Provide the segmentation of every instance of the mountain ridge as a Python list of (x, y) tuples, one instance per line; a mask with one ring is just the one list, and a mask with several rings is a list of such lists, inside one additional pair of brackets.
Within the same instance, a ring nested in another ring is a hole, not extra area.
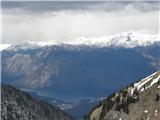
[(26, 120), (30, 120), (28, 119), (35, 120), (70, 120), (74, 120), (72, 117), (55, 107), (48, 103), (37, 98), (33, 97), (26, 92), (19, 90), (18, 89), (13, 87), (13, 86), (1, 84), (1, 95), (2, 100), (1, 105), (2, 107), (1, 112), (1, 119), (4, 120), (22, 120), (20, 119)]
[(21, 49), (32, 49), (41, 47), (52, 46), (65, 46), (63, 45), (70, 46), (80, 46), (84, 45), (92, 47), (114, 47), (130, 48), (141, 47), (145, 47), (150, 46), (156, 44), (160, 44), (159, 34), (144, 34), (133, 32), (125, 32), (123, 33), (122, 33), (99, 37), (81, 37), (74, 40), (71, 40), (60, 42), (53, 40), (51, 40), (43, 42), (38, 42), (24, 41), (20, 43), (16, 44), (0, 44), (0, 51), (2, 51), (8, 49), (13, 50), (18, 48)]
[(129, 85), (125, 88), (122, 89), (116, 93), (114, 93), (111, 95), (100, 101), (90, 112), (86, 117), (85, 115), (85, 120), (109, 120), (107, 119), (121, 120), (125, 119), (126, 120), (142, 120), (147, 119), (147, 120), (151, 119), (154, 120), (158, 120), (158, 119), (160, 115), (160, 103), (159, 105), (160, 99), (160, 71), (158, 71), (143, 79)]

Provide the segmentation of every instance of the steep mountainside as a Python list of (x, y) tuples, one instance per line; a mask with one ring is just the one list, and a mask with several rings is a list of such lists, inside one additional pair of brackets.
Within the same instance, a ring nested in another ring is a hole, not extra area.
[(62, 111), (45, 102), (38, 99), (34, 98), (27, 93), (19, 90), (11, 86), (6, 85), (2, 85), (1, 88), (1, 113), (1, 120), (39, 120), (74, 120), (70, 116), (66, 114)]
[(130, 85), (126, 88), (122, 89), (118, 92), (113, 94), (100, 102), (85, 118), (87, 120), (159, 120), (160, 116), (160, 71), (159, 71), (135, 83)]
[[(145, 48), (136, 48), (132, 49), (118, 48), (98, 48), (86, 46), (49, 46), (51, 47), (13, 51), (2, 51), (2, 82), (13, 85), (20, 88), (31, 89), (37, 91), (46, 91), (50, 97), (49, 91), (52, 91), (52, 96), (59, 96), (60, 99), (64, 99), (61, 96), (72, 93), (73, 96), (77, 96), (88, 97), (102, 96), (107, 95), (102, 91), (106, 90), (110, 93), (114, 91), (117, 88), (121, 88), (137, 79), (150, 73), (155, 71), (159, 68), (160, 54), (159, 52), (155, 53), (155, 49), (160, 52), (160, 48), (159, 46), (153, 46)], [(118, 83), (114, 86), (109, 86), (113, 83)], [(114, 76), (115, 71), (118, 75)], [(82, 93), (84, 93), (86, 96), (82, 96)], [(105, 84), (99, 84), (103, 82)], [(106, 84), (108, 85), (106, 88)], [(124, 82), (118, 82), (123, 81)]]

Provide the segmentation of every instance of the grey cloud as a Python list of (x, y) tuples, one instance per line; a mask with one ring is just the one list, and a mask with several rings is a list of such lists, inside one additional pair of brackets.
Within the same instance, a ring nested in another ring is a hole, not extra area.
[(159, 14), (159, 2), (99, 2), (8, 2), (4, 1), (6, 2), (2, 2), (2, 26), (3, 34), (2, 38), (4, 43), (15, 43), (20, 42), (24, 40), (34, 41), (38, 41), (55, 40), (55, 42), (64, 41), (81, 37), (98, 37), (103, 36), (114, 33), (128, 31), (147, 31), (157, 33), (159, 30), (159, 20), (158, 22)]
[[(142, 2), (135, 1), (137, 2), (127, 1), (99, 1), (101, 2), (93, 1), (95, 2), (87, 1), (76, 1), (76, 2), (71, 1), (67, 2), (63, 1), (59, 2), (47, 1), (49, 2), (44, 1), (40, 1), (38, 2), (34, 1), (30, 2), (22, 1), (3, 1), (2, 4), (2, 8), (3, 12), (10, 12), (10, 9), (12, 12), (26, 12), (33, 13), (41, 13), (53, 11), (62, 11), (66, 10), (81, 11), (104, 11), (108, 12), (114, 11), (125, 10), (127, 6), (128, 7), (132, 7), (140, 11), (152, 11), (159, 10), (159, 1), (153, 1), (155, 2), (150, 1)], [(18, 11), (13, 11), (16, 10), (17, 10), (18, 9)]]

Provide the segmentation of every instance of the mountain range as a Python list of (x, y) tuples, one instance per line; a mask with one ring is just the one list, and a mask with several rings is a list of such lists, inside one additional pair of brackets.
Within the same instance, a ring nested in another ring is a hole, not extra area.
[(40, 47), (56, 45), (61, 45), (65, 44), (70, 45), (85, 45), (89, 46), (106, 47), (121, 47), (128, 48), (141, 47), (139, 46), (144, 47), (159, 43), (160, 42), (159, 38), (159, 34), (144, 34), (136, 32), (130, 31), (131, 32), (126, 32), (114, 34), (106, 35), (108, 36), (96, 37), (80, 37), (75, 39), (59, 41), (53, 40), (37, 42), (25, 41), (20, 42), (22, 43), (14, 44), (1, 44), (0, 49), (1, 51), (8, 48), (13, 49), (11, 48), (15, 49), (19, 48), (23, 49)]
[[(92, 107), (96, 104), (99, 99), (109, 95), (114, 92), (115, 92), (129, 84), (156, 71), (160, 69), (160, 42), (157, 35), (148, 35), (133, 33), (123, 33), (121, 34), (117, 34), (113, 36), (110, 36), (98, 38), (80, 38), (74, 41), (61, 43), (56, 43), (51, 41), (47, 42), (23, 42), (19, 44), (1, 44), (1, 58), (2, 83), (12, 85), (22, 90), (30, 91), (36, 95), (40, 96), (52, 104), (54, 100), (58, 101), (62, 101), (65, 105), (65, 110), (73, 116), (78, 118), (82, 118), (85, 113), (89, 112)], [(64, 105), (59, 103), (57, 106)], [(64, 108), (61, 106), (62, 110)]]

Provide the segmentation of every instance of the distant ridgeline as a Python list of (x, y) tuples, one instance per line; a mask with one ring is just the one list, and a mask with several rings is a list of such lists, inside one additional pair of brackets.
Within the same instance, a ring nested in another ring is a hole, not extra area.
[(130, 84), (129, 86), (123, 89), (116, 93), (114, 93), (105, 99), (99, 102), (92, 110), (89, 114), (85, 116), (85, 120), (132, 120), (159, 120), (160, 116), (160, 71), (157, 72), (135, 83)]

